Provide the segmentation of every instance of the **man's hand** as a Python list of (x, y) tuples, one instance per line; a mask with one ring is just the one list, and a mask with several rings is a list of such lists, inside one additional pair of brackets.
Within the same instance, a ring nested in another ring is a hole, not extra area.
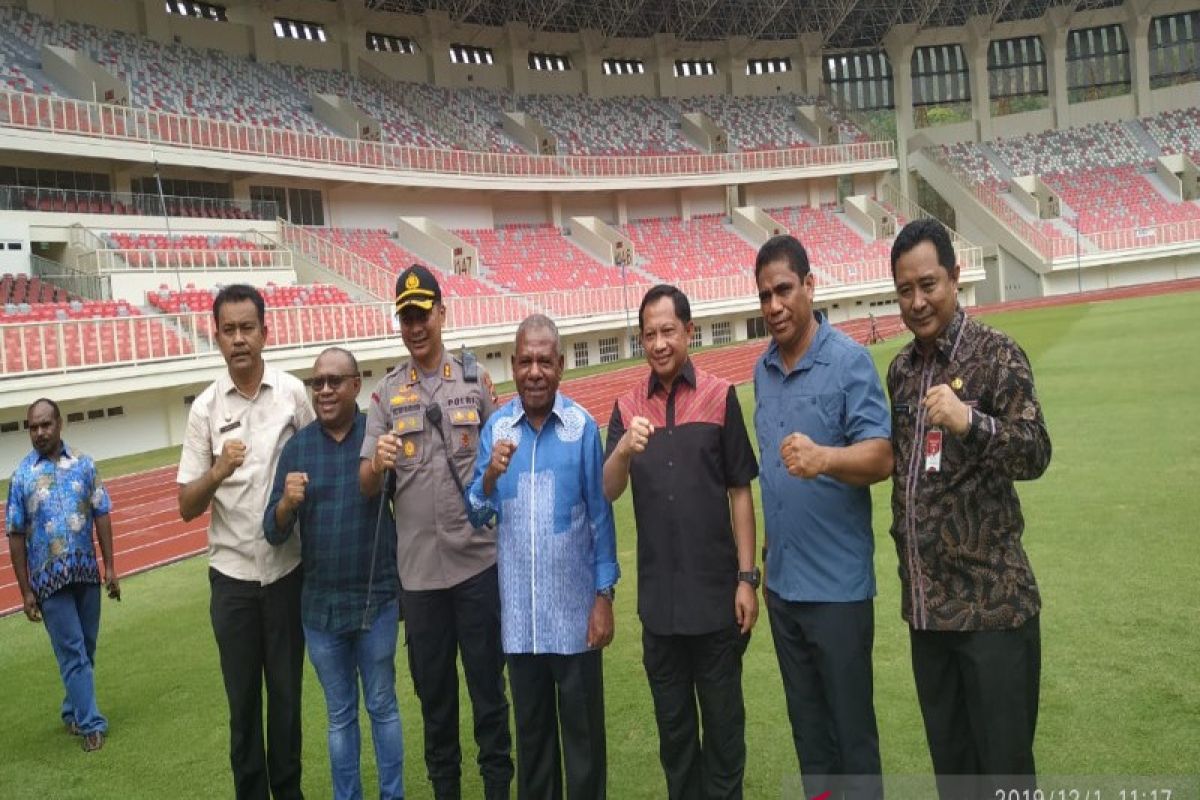
[(23, 596), (23, 609), (27, 619), (31, 622), (39, 622), (43, 619), (38, 605), (36, 597), (31, 590), (25, 592)]
[(390, 470), (395, 468), (397, 456), (399, 451), (399, 436), (393, 432), (388, 432), (378, 437), (375, 452), (372, 461), (372, 469), (378, 476)]
[(222, 481), (229, 477), (244, 463), (247, 451), (247, 445), (240, 439), (230, 439), (225, 442), (213, 468), (218, 479)]
[(656, 430), (647, 418), (635, 415), (631, 420), (629, 425), (618, 444), (618, 448), (625, 458), (644, 452), (650, 436)]
[(498, 405), (498, 398), (493, 381), (487, 370), (481, 370), (482, 384), (490, 399), (493, 406)]
[(105, 584), (108, 598), (119, 601), (121, 600), (121, 592), (118, 577), (113, 569), (106, 571)]
[(743, 635), (748, 634), (754, 626), (758, 617), (758, 605), (757, 596), (753, 587), (745, 581), (738, 581), (738, 586), (735, 597), (735, 609), (736, 621)]
[(781, 444), (780, 453), (784, 464), (789, 474), (797, 478), (813, 479), (827, 471), (828, 463), (826, 448), (816, 444), (806, 434), (795, 432), (786, 437)]
[(591, 649), (602, 649), (612, 642), (614, 631), (614, 620), (611, 600), (597, 594), (589, 618), (587, 638), (587, 646)]
[(491, 459), (487, 468), (487, 475), (493, 484), (506, 472), (510, 464), (512, 455), (518, 446), (512, 440), (498, 440), (493, 447)]
[(292, 514), (304, 501), (308, 477), (306, 472), (289, 472), (286, 476), (283, 496), (280, 500), (280, 504), (288, 515)]
[(968, 432), (970, 423), (970, 412), (968, 407), (960, 400), (952, 389), (946, 384), (940, 384), (930, 388), (922, 401), (927, 413), (927, 419), (930, 425), (944, 427), (956, 436), (963, 436)]

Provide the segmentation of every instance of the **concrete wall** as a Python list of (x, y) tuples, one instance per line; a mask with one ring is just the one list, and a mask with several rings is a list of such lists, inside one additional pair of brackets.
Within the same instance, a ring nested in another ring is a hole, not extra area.
[(0, 273), (8, 273), (17, 274), (30, 272), (30, 263), (31, 245), (29, 227), (25, 222), (8, 215), (0, 214)]

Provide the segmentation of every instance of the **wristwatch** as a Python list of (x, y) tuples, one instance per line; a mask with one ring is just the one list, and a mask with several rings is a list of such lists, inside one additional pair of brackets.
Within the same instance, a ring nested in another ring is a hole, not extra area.
[(606, 598), (610, 603), (614, 601), (616, 591), (615, 586), (610, 586), (596, 591), (596, 596)]
[(757, 589), (761, 581), (761, 571), (756, 565), (747, 571), (738, 571), (737, 576), (738, 582), (744, 582), (750, 584), (752, 588)]

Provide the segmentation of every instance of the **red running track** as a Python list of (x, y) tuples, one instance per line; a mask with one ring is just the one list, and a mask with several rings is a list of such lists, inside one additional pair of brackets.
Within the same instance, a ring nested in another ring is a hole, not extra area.
[[(205, 552), (208, 513), (186, 524), (178, 517), (174, 465), (106, 481), (113, 503), (114, 546), (119, 573), (124, 577)], [(646, 375), (646, 366), (640, 365), (567, 381), (562, 386), (563, 391), (584, 406), (601, 425), (607, 424), (615, 397)], [(984, 306), (971, 310), (976, 314), (1200, 290), (1200, 279), (1186, 280)], [(751, 380), (755, 360), (765, 346), (765, 339), (696, 354), (693, 360), (704, 369), (739, 384)], [(0, 617), (22, 607), (8, 550), (7, 536), (0, 543)], [(897, 335), (905, 330), (898, 316), (876, 317), (877, 332), (882, 339)], [(867, 340), (871, 323), (864, 319), (838, 325), (859, 341)]]

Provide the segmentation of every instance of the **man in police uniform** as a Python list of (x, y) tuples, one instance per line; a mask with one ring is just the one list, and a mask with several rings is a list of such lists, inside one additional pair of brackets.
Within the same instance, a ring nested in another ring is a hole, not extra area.
[(473, 527), (467, 519), (463, 488), (474, 466), (480, 428), (494, 408), (491, 381), (469, 355), (461, 361), (447, 354), (440, 336), (446, 313), (439, 284), (428, 268), (413, 264), (397, 280), (396, 310), (409, 359), (387, 374), (371, 396), (360, 464), (359, 483), (366, 496), (378, 496), (385, 485), (392, 490), (396, 521), (398, 561), (410, 667), (425, 726), (425, 761), (436, 799), (461, 797), (457, 653), (460, 653), (473, 707), (479, 766), (486, 798), (507, 798), (513, 773), (507, 699), (504, 691), (495, 529)]

